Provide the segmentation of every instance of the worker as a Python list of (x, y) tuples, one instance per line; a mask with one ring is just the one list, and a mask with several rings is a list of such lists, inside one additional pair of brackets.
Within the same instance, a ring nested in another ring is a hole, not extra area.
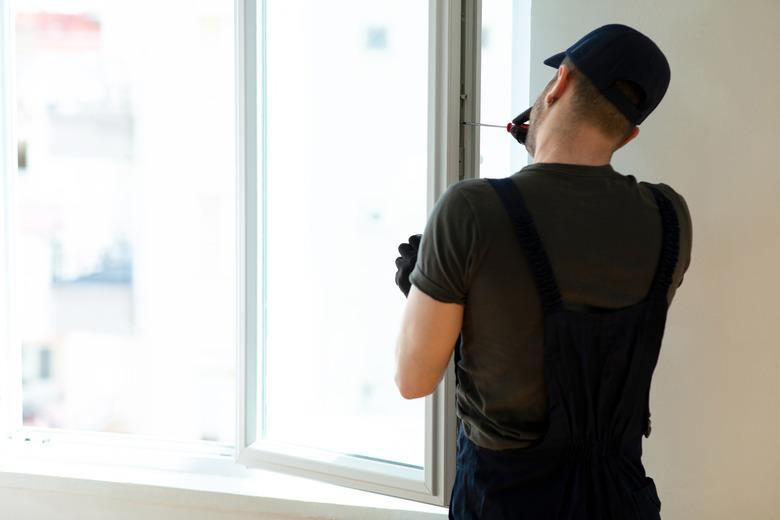
[[(641, 460), (643, 436), (650, 437), (650, 384), (659, 355), (669, 306), (690, 264), (692, 239), (691, 217), (685, 199), (668, 184), (643, 182), (611, 167), (613, 153), (637, 137), (639, 126), (663, 99), (670, 81), (670, 67), (663, 53), (649, 37), (626, 25), (610, 24), (593, 30), (564, 51), (543, 62), (558, 70), (533, 104), (524, 143), (534, 162), (507, 178), (467, 179), (450, 185), (436, 203), (423, 232), (398, 247), (396, 282), (408, 297), (396, 346), (396, 383), (403, 397), (410, 399), (428, 395), (436, 389), (455, 349), (457, 435), (455, 480), (449, 506), (450, 519), (573, 520), (660, 519), (661, 503), (653, 478), (647, 475)], [(657, 171), (662, 178), (675, 172)]]

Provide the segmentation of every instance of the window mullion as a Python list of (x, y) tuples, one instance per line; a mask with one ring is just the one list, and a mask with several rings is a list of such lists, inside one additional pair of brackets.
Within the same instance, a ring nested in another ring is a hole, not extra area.
[[(479, 3), (471, 0), (463, 0), (458, 2), (432, 2), (431, 19), (439, 22), (431, 25), (429, 112), (429, 164), (428, 215), (432, 210), (437, 200), (450, 185), (462, 179), (465, 164), (460, 161), (465, 154), (461, 120), (463, 107), (471, 105), (473, 101), (467, 97), (462, 98), (465, 75), (474, 74), (472, 68), (475, 60), (467, 54), (473, 51), (475, 13), (478, 22)], [(451, 358), (444, 376), (435, 392), (426, 398), (426, 481), (435, 495), (440, 496), (443, 505), (448, 505), (455, 476), (455, 465), (457, 426), (455, 411), (455, 383), (454, 362)]]
[[(463, 0), (464, 6), (462, 19), (463, 35), (461, 42), (461, 76), (460, 104), (462, 122), (480, 122), (481, 45), (482, 23), (481, 19), (482, 7), (482, 0)], [(474, 179), (480, 177), (480, 127), (475, 125), (460, 125), (460, 142), (462, 159), (459, 179)]]

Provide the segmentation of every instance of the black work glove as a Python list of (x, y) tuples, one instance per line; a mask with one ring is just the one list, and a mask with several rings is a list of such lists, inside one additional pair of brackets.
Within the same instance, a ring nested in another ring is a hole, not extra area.
[(409, 242), (400, 244), (398, 250), (401, 256), (396, 258), (395, 263), (397, 270), (395, 277), (395, 282), (407, 298), (411, 288), (409, 277), (415, 266), (417, 259), (419, 247), (422, 235), (418, 234), (409, 237)]

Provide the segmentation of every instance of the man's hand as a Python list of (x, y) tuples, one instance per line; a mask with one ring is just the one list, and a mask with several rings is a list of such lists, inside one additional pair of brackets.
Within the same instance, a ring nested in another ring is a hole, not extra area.
[(397, 270), (395, 277), (395, 282), (407, 298), (411, 287), (409, 277), (416, 263), (421, 238), (421, 234), (409, 236), (409, 242), (400, 244), (398, 250), (401, 256), (396, 258), (395, 263)]

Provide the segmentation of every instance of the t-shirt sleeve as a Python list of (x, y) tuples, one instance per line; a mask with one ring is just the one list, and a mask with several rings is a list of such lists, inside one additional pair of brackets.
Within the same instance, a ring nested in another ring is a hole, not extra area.
[(445, 303), (465, 304), (471, 281), (478, 266), (478, 249), (480, 245), (477, 219), (472, 207), (464, 195), (459, 192), (457, 183), (450, 186), (438, 200), (426, 224), (421, 240), (416, 264), (410, 275), (410, 282), (420, 290), (435, 299)]
[(679, 251), (678, 261), (672, 276), (672, 282), (669, 287), (667, 294), (667, 304), (671, 306), (678, 289), (682, 284), (686, 273), (691, 263), (692, 245), (692, 221), (687, 202), (681, 194), (676, 191), (669, 185), (662, 183), (658, 183), (657, 186), (671, 201), (677, 215), (680, 233), (679, 238)]
[(681, 286), (685, 275), (690, 265), (692, 252), (692, 221), (687, 202), (681, 194), (676, 191), (670, 186), (660, 182), (658, 186), (672, 202), (678, 217), (678, 222), (680, 230), (679, 255), (678, 263), (675, 270), (674, 277), (677, 281), (675, 288)]

